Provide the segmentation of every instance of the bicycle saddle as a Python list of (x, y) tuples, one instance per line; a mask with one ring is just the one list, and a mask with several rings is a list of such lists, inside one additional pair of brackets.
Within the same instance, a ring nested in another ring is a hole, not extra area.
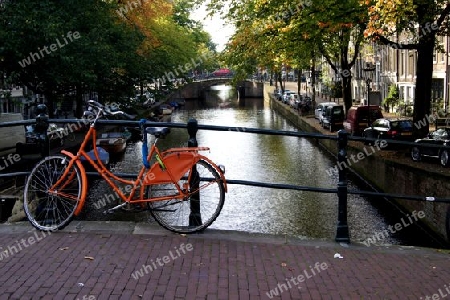
[(157, 138), (163, 138), (169, 134), (170, 132), (170, 128), (166, 127), (147, 127), (146, 130), (147, 133), (153, 135)]

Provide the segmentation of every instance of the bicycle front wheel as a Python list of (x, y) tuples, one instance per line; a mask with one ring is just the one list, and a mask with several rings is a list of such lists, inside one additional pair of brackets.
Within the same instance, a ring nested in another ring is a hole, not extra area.
[[(206, 161), (201, 160), (196, 163), (194, 167), (183, 176), (179, 183), (180, 187), (189, 191), (188, 196), (184, 198), (172, 199), (160, 201), (154, 201), (148, 202), (149, 209), (152, 215), (159, 224), (165, 228), (174, 232), (181, 233), (193, 233), (203, 230), (212, 224), (219, 215), (224, 203), (225, 195), (224, 185), (218, 172)], [(147, 198), (151, 198), (167, 196), (175, 196), (179, 194), (174, 184), (164, 184), (162, 185), (150, 185), (147, 191)]]
[(49, 190), (61, 177), (64, 172), (68, 167), (70, 159), (66, 156), (59, 155), (57, 156), (49, 156), (40, 161), (33, 169), (28, 177), (24, 191), (24, 210), (28, 219), (35, 228), (44, 231), (52, 231), (62, 229), (71, 221), (80, 202), (82, 191), (82, 179), (80, 170), (74, 163), (71, 167), (63, 181), (51, 192)]

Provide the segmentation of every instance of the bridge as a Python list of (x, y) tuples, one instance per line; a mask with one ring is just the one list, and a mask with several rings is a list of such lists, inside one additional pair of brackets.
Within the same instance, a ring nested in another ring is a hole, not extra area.
[[(187, 124), (179, 123), (147, 122), (148, 126), (178, 128), (186, 128), (189, 136), (188, 145), (197, 145), (196, 134), (198, 130), (207, 130), (253, 134), (279, 135), (318, 140), (334, 145), (337, 158), (336, 170), (338, 174), (337, 188), (326, 188), (278, 183), (253, 181), (242, 179), (227, 179), (227, 184), (260, 187), (274, 189), (304, 191), (319, 193), (336, 194), (338, 210), (335, 241), (341, 243), (350, 243), (349, 227), (347, 221), (347, 195), (352, 194), (367, 196), (375, 196), (412, 202), (422, 203), (428, 207), (418, 208), (414, 210), (423, 213), (427, 211), (425, 220), (434, 229), (436, 234), (444, 241), (448, 243), (450, 239), (450, 210), (449, 206), (450, 198), (446, 196), (436, 195), (432, 197), (415, 194), (388, 193), (363, 190), (348, 189), (347, 176), (347, 167), (339, 167), (348, 163), (347, 150), (353, 151), (348, 145), (348, 141), (367, 142), (375, 143), (376, 139), (349, 136), (344, 130), (340, 130), (337, 135), (325, 135), (321, 133), (302, 131), (285, 131), (245, 127), (234, 127), (214, 125), (199, 125), (195, 119), (190, 119)], [(0, 128), (35, 124), (37, 120), (54, 123), (64, 124), (69, 123), (82, 125), (85, 121), (77, 119), (49, 119), (44, 115), (39, 115), (36, 120), (17, 121), (0, 123)], [(21, 169), (16, 171), (6, 170), (0, 173), (0, 182), (8, 180), (14, 180), (13, 190), (21, 192), (24, 188), (20, 183), (25, 182), (25, 177), (29, 175), (29, 171)], [(136, 121), (112, 120), (98, 120), (97, 124), (137, 127), (141, 124)], [(21, 206), (20, 194), (9, 193), (4, 195), (0, 192), (0, 201), (14, 201), (10, 208), (17, 204)], [(133, 178), (138, 174), (112, 173), (117, 176), (127, 178)], [(393, 140), (389, 142), (397, 145), (409, 144), (405, 142)], [(370, 164), (371, 172), (374, 168), (372, 160), (363, 160), (364, 163)], [(412, 213), (407, 215), (410, 221), (416, 216)], [(88, 172), (89, 176), (99, 176), (95, 173)], [(26, 164), (25, 169), (36, 162)], [(0, 205), (0, 215), (4, 214), (1, 210)], [(74, 128), (68, 127), (71, 132)], [(405, 227), (410, 225), (403, 223)], [(444, 193), (448, 190), (444, 188)]]
[[(232, 85), (232, 77), (214, 77), (206, 79), (192, 82), (184, 86), (177, 91), (175, 93), (174, 97), (180, 98), (191, 99), (197, 98), (202, 99), (206, 91), (210, 90), (211, 86), (224, 85)], [(240, 82), (234, 86), (239, 92), (240, 97), (248, 97), (263, 98), (263, 83), (249, 80), (245, 80)]]

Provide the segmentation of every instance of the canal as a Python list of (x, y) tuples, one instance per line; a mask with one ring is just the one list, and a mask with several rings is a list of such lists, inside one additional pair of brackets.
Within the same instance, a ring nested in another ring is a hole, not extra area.
[[(197, 133), (198, 146), (208, 146), (212, 149), (206, 155), (215, 162), (226, 166), (226, 178), (327, 188), (336, 188), (338, 179), (337, 174), (329, 171), (336, 163), (335, 159), (328, 153), (323, 150), (312, 140), (304, 138), (251, 134), (244, 131), (217, 132), (204, 130)], [(236, 185), (230, 185), (222, 212), (210, 228), (292, 236), (303, 239), (313, 239), (334, 240), (337, 220), (337, 195), (299, 191), (282, 190)], [(378, 199), (348, 195), (348, 218), (351, 240), (355, 242), (367, 242), (370, 237), (378, 245), (402, 245), (440, 247), (434, 240), (384, 199)], [(231, 90), (219, 89), (207, 95), (205, 101), (187, 101), (185, 106), (174, 111), (171, 122), (185, 123), (191, 118), (195, 118), (201, 124), (297, 131), (297, 129), (278, 113), (270, 109), (269, 104), (262, 99), (247, 98), (244, 103), (239, 103)], [(83, 218), (90, 220), (127, 220), (142, 221), (151, 218), (148, 212), (133, 214), (120, 212), (104, 215), (96, 202), (110, 192), (108, 186), (98, 179), (91, 184), (90, 194)], [(112, 167), (116, 172), (136, 173), (140, 167), (141, 155), (140, 150), (141, 142), (128, 145), (125, 155)], [(170, 135), (158, 144), (162, 148), (186, 146), (188, 138), (186, 130), (172, 128)], [(349, 176), (349, 189), (368, 189), (358, 179)], [(387, 228), (401, 222), (405, 225), (395, 233)]]

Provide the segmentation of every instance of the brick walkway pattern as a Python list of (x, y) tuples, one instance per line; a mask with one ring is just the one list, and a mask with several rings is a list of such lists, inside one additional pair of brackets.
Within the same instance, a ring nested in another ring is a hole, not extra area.
[(221, 231), (207, 230), (201, 234), (183, 236), (159, 230), (149, 233), (137, 233), (136, 229), (120, 233), (115, 232), (88, 230), (76, 232), (68, 230), (47, 234), (35, 231), (28, 225), (21, 226), (27, 230), (0, 230), (1, 259), (0, 264), (0, 299), (260, 299), (442, 299), (450, 294), (450, 255), (444, 250), (424, 249), (394, 246), (388, 247), (369, 247), (354, 245), (347, 247), (332, 242), (295, 240), (278, 237)]
[(352, 245), (346, 247), (332, 242), (296, 240), (291, 238), (213, 230), (208, 229), (204, 233), (184, 236), (170, 233), (159, 228), (141, 228), (139, 224), (117, 223), (74, 222), (64, 231), (47, 234), (33, 230), (28, 223), (13, 225), (0, 225), (0, 299), (189, 299), (376, 299), (444, 299), (450, 296), (450, 251), (396, 246), (387, 247)]

